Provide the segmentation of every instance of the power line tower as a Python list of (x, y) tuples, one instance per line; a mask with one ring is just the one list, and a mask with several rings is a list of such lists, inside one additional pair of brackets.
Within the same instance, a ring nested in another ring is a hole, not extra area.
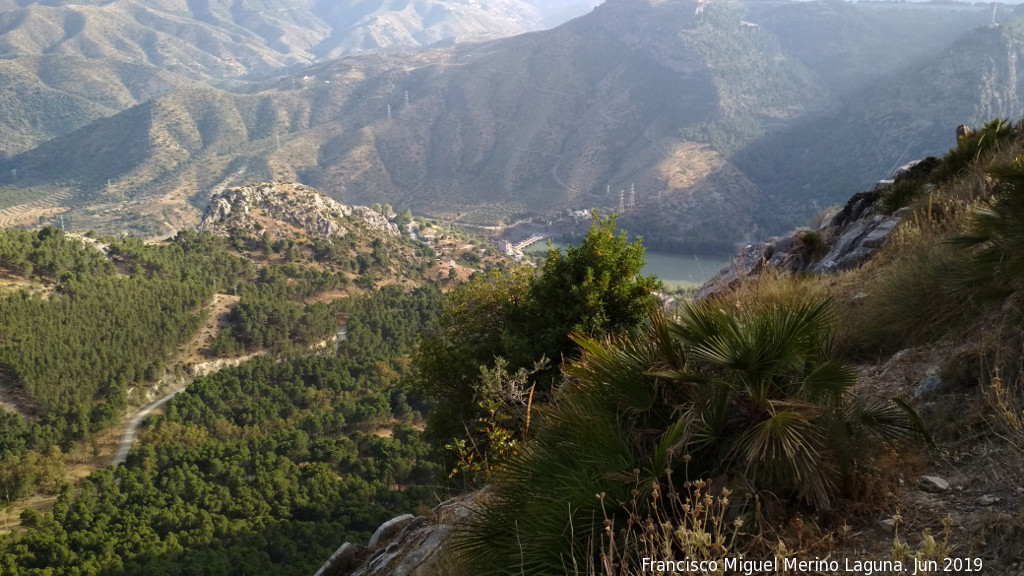
[(635, 184), (631, 183), (629, 202), (628, 207), (631, 209), (635, 208), (636, 204), (635, 191)]
[(625, 192), (624, 190), (620, 190), (619, 204), (619, 208), (618, 209), (619, 213), (623, 213), (625, 210)]

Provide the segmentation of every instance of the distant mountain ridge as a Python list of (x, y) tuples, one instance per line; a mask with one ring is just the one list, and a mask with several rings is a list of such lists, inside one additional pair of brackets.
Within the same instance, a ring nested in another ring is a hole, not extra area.
[(144, 101), (197, 83), (229, 85), (321, 59), (368, 51), (421, 49), (429, 45), (499, 38), (545, 27), (588, 10), (590, 3), (571, 0), (528, 1), (514, 0), (391, 0), (323, 2), (308, 0), (263, 0), (243, 2), (220, 0), (87, 0), (73, 4), (6, 0), (0, 3), (0, 105), (0, 128), (7, 137), (0, 144), (0, 157), (24, 151), (41, 142)]
[[(892, 173), (899, 165), (931, 155), (941, 155), (956, 145), (955, 128), (961, 124), (977, 127), (994, 118), (1018, 119), (1024, 114), (1024, 82), (1019, 62), (1024, 58), (1024, 28), (1020, 24), (994, 27), (980, 27), (963, 35), (928, 60), (845, 98), (843, 108), (805, 119), (760, 141), (753, 143), (735, 156), (736, 165), (746, 173), (757, 174), (754, 180), (765, 193), (765, 206), (785, 207), (795, 219), (809, 216), (816, 198), (822, 198), (822, 190), (852, 192), (858, 182), (863, 189), (881, 174)], [(775, 173), (790, 174), (788, 179), (778, 178), (763, 166), (772, 166)]]
[[(569, 210), (594, 207), (623, 212), (620, 223), (663, 249), (722, 248), (805, 218), (815, 203), (833, 203), (892, 166), (868, 165), (862, 174), (842, 169), (842, 150), (877, 152), (880, 162), (894, 163), (924, 120), (935, 128), (920, 132), (923, 148), (944, 150), (953, 127), (997, 108), (981, 106), (969, 97), (980, 87), (977, 75), (947, 73), (934, 55), (959, 54), (966, 69), (985, 69), (992, 49), (1011, 57), (1016, 43), (952, 41), (989, 20), (989, 10), (900, 5), (712, 3), (699, 10), (693, 1), (610, 0), (592, 12), (552, 30), (420, 53), (358, 55), (314, 64), (283, 76), (230, 89), (196, 88), (175, 92), (53, 140), (2, 163), (3, 171), (18, 170), (17, 180), (0, 188), (0, 222), (14, 223), (60, 211), (77, 227), (159, 234), (196, 222), (212, 191), (260, 180), (301, 181), (347, 204), (385, 203), (468, 224), (498, 226), (523, 219), (550, 220)], [(947, 110), (927, 116), (931, 97), (926, 89), (900, 103), (922, 70), (932, 70), (933, 82), (966, 95), (946, 98)], [(1002, 95), (1013, 81), (1010, 68), (997, 68), (984, 78)], [(828, 61), (855, 63), (866, 57), (873, 63), (836, 74)], [(971, 33), (1013, 38), (1012, 26)], [(905, 118), (895, 122), (890, 111), (905, 107)]]

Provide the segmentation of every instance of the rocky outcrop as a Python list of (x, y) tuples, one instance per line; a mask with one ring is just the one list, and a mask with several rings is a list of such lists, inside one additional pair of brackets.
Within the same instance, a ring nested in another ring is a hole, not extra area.
[(209, 375), (226, 368), (237, 366), (262, 354), (265, 352), (258, 352), (232, 358), (221, 358), (214, 360), (200, 362), (189, 365), (189, 371), (193, 377), (201, 377)]
[(707, 299), (731, 289), (770, 270), (797, 273), (830, 274), (859, 267), (884, 245), (901, 220), (902, 211), (887, 215), (881, 204), (884, 193), (904, 179), (922, 177), (934, 168), (937, 160), (931, 158), (911, 163), (898, 169), (892, 179), (882, 180), (871, 190), (854, 195), (842, 209), (827, 215), (816, 229), (800, 228), (789, 234), (768, 239), (760, 243), (745, 245), (734, 260), (700, 288), (696, 296), (698, 300)]
[(369, 545), (365, 548), (345, 542), (314, 576), (442, 576), (448, 573), (446, 562), (446, 544), (453, 530), (472, 513), (482, 500), (486, 492), (480, 491), (461, 498), (450, 500), (439, 505), (427, 516), (415, 517), (409, 514), (397, 517), (381, 525), (370, 539)]
[(226, 234), (229, 228), (256, 229), (272, 228), (275, 223), (281, 223), (303, 230), (308, 234), (324, 237), (345, 237), (352, 226), (361, 226), (393, 236), (399, 235), (398, 227), (379, 213), (369, 208), (360, 206), (352, 207), (337, 202), (314, 189), (300, 184), (263, 183), (255, 185), (228, 189), (213, 196), (198, 229)]

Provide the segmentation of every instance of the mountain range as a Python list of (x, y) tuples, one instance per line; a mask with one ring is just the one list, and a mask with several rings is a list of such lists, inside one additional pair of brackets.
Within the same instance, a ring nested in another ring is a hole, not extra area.
[[(622, 213), (620, 223), (660, 248), (720, 249), (794, 223), (864, 187), (905, 161), (950, 148), (956, 125), (1021, 114), (1016, 65), (1022, 46), (1012, 10), (956, 4), (718, 2), (610, 0), (584, 15), (549, 30), (425, 50), (379, 50), (361, 53), (372, 27), (356, 26), (345, 37), (323, 33), (315, 43), (297, 32), (320, 30), (304, 14), (337, 23), (317, 4), (272, 15), (295, 25), (270, 33), (242, 18), (240, 9), (189, 4), (179, 17), (191, 24), (165, 37), (165, 49), (118, 68), (105, 58), (96, 61), (95, 85), (118, 87), (102, 101), (72, 98), (65, 89), (51, 99), (11, 96), (24, 91), (2, 91), (7, 126), (16, 117), (54, 119), (49, 128), (22, 120), (1, 162), (0, 224), (30, 224), (62, 217), (71, 226), (158, 236), (195, 223), (213, 191), (256, 180), (302, 181), (348, 204), (386, 203), (469, 225), (500, 228), (522, 221), (545, 222), (591, 206)], [(519, 14), (522, 29), (545, 22), (539, 4), (470, 2), (463, 5), (494, 15)], [(76, 48), (71, 59), (36, 55), (40, 62), (74, 63), (89, 43), (81, 33), (38, 52)], [(420, 18), (416, 42), (396, 42), (403, 46), (432, 44), (430, 18)], [(427, 4), (375, 3), (391, 19)], [(214, 51), (216, 35), (189, 37), (183, 30), (209, 30), (238, 35)], [(90, 68), (49, 74), (74, 85)], [(7, 24), (1, 40), (11, 45), (24, 27)], [(205, 50), (232, 56), (208, 61), (184, 50)], [(26, 87), (46, 76), (38, 69), (21, 74)], [(116, 69), (151, 92), (113, 80)], [(151, 76), (128, 72), (142, 66)]]
[(461, 0), (381, 0), (336, 2), (261, 0), (230, 1), (222, 0), (89, 0), (75, 3), (2, 0), (0, 4), (0, 79), (4, 80), (4, 112), (0, 125), (8, 137), (0, 146), (0, 154), (11, 154), (91, 121), (194, 83), (228, 86), (256, 77), (272, 75), (322, 59), (367, 51), (414, 49), (434, 45), (509, 36), (555, 24), (589, 9), (588, 2), (577, 0), (504, 0), (496, 3)]

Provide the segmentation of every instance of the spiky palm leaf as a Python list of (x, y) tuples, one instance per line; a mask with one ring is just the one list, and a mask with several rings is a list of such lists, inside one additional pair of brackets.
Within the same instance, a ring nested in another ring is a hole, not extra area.
[(865, 435), (892, 438), (918, 433), (921, 429), (897, 408), (854, 402), (849, 392), (856, 379), (856, 371), (830, 357), (830, 337), (835, 317), (827, 302), (809, 302), (790, 310), (779, 308), (745, 316), (706, 303), (686, 306), (681, 320), (673, 323), (656, 313), (641, 334), (604, 341), (575, 336), (582, 357), (564, 367), (569, 379), (556, 391), (553, 404), (536, 415), (533, 439), (522, 453), (494, 474), (494, 497), (465, 530), (460, 544), (480, 574), (544, 574), (561, 572), (570, 555), (583, 552), (602, 533), (604, 516), (595, 493), (605, 493), (604, 510), (621, 521), (636, 504), (642, 514), (647, 489), (673, 464), (678, 468), (688, 454), (685, 472), (694, 478), (725, 473), (757, 488), (791, 495), (823, 508), (834, 500), (852, 460), (864, 455), (851, 450), (851, 438)]
[(792, 405), (785, 409), (783, 403), (776, 403), (768, 417), (746, 430), (734, 441), (730, 458), (743, 468), (746, 476), (757, 486), (787, 489), (819, 507), (828, 507), (838, 488), (839, 468), (834, 454), (829, 450), (825, 428), (820, 425), (821, 408), (814, 405)]
[(968, 265), (963, 273), (956, 279), (962, 287), (982, 285), (981, 296), (1005, 297), (1020, 289), (1024, 280), (1024, 157), (1018, 157), (1011, 166), (991, 168), (988, 173), (999, 182), (996, 193), (986, 206), (978, 209), (973, 213), (967, 233), (949, 240), (951, 245), (971, 251)]

